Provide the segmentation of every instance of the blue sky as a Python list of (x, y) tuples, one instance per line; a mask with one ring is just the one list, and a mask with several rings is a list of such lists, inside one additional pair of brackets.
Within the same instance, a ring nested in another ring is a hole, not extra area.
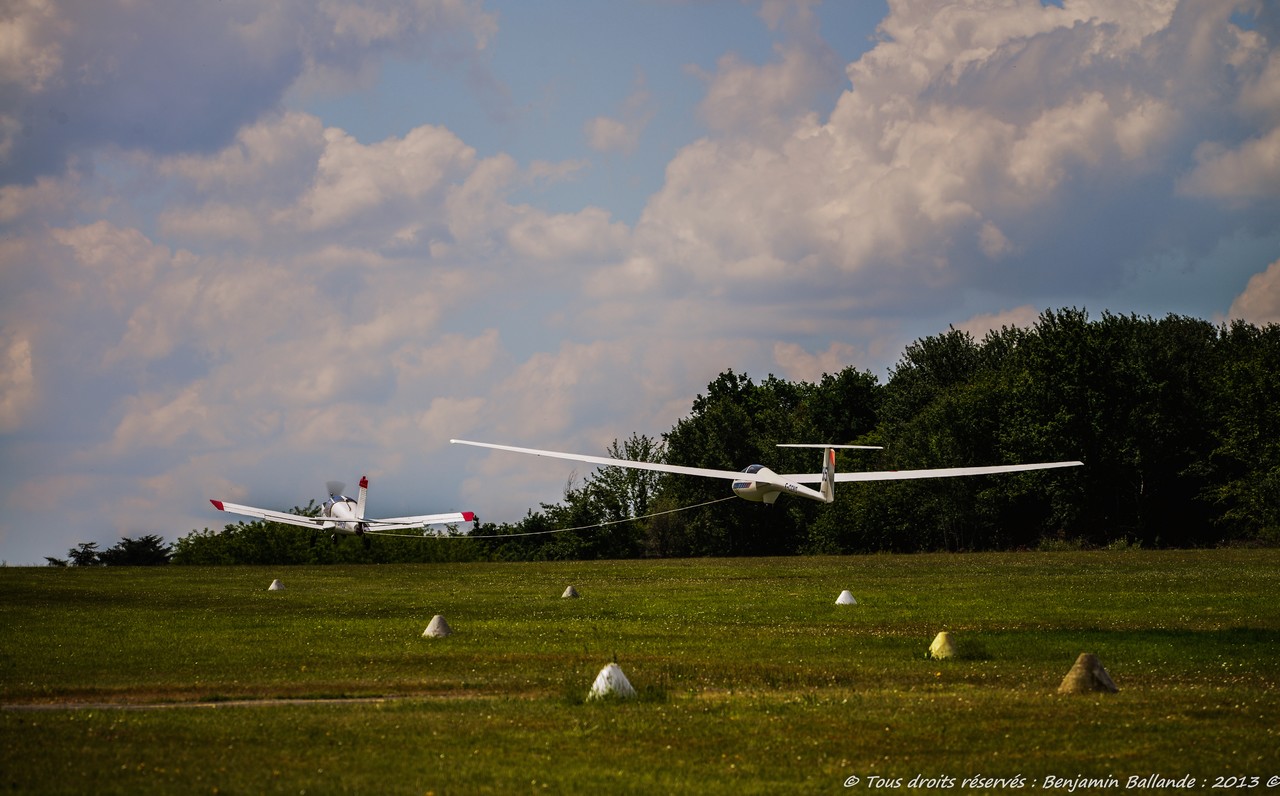
[(498, 522), (559, 498), (571, 468), (448, 446), (450, 436), (599, 453), (615, 438), (666, 432), (722, 370), (808, 381), (852, 365), (885, 379), (907, 343), (954, 326), (977, 334), (1058, 308), (1280, 322), (1280, 15), (1264, 2), (966, 0), (960, 3), (679, 0), (526, 3), (461, 0), (175, 4), (153, 0), (19, 0), (0, 20), (0, 468), (0, 561), (35, 565), (80, 543), (157, 533), (170, 538), (225, 523), (209, 497), (284, 509), (322, 496), (325, 480), (371, 477), (371, 511), (391, 515), (466, 509)]
[[(553, 212), (572, 212), (588, 205), (604, 207), (617, 219), (634, 224), (648, 197), (662, 186), (664, 167), (683, 145), (708, 132), (695, 111), (719, 59), (731, 54), (756, 63), (768, 62), (778, 39), (754, 4), (731, 2), (624, 2), (604, 4), (570, 0), (545, 3), (499, 2), (484, 5), (497, 16), (498, 28), (491, 43), (470, 64), (453, 66), (417, 59), (392, 58), (379, 65), (378, 79), (363, 91), (292, 96), (288, 104), (338, 124), (364, 143), (401, 135), (424, 122), (446, 125), (482, 155), (510, 154), (522, 163), (541, 161), (584, 161), (571, 180), (529, 188), (520, 197)], [(834, 53), (851, 62), (874, 44), (875, 26), (888, 10), (884, 2), (824, 3), (813, 9)], [(585, 124), (602, 115), (633, 121), (642, 129), (630, 146), (620, 150), (592, 151), (586, 141)], [(820, 103), (830, 105), (845, 87), (835, 74)]]

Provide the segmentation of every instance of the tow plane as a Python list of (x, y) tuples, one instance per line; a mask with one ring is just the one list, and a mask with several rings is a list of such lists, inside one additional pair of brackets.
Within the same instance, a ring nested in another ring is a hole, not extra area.
[[(451, 439), (451, 443), (582, 462), (602, 466), (612, 466), (729, 480), (734, 494), (748, 501), (772, 504), (784, 493), (824, 503), (833, 503), (836, 483), (849, 482), (904, 480), (982, 475), (1081, 466), (1082, 461), (1070, 461), (910, 470), (835, 472), (836, 449), (881, 449), (877, 446), (816, 444), (781, 444), (777, 447), (819, 448), (823, 450), (821, 472), (812, 474), (779, 474), (761, 464), (753, 464), (741, 471), (689, 467), (543, 450), (456, 439)], [(816, 489), (807, 484), (819, 485)]]
[(353, 499), (343, 494), (345, 484), (333, 480), (327, 483), (328, 499), (323, 503), (318, 518), (243, 505), (212, 499), (211, 503), (217, 510), (308, 528), (314, 531), (329, 531), (336, 542), (338, 534), (361, 536), (399, 530), (425, 530), (428, 526), (473, 522), (476, 516), (470, 511), (376, 519), (365, 516), (368, 487), (368, 477), (361, 477), (357, 497)]

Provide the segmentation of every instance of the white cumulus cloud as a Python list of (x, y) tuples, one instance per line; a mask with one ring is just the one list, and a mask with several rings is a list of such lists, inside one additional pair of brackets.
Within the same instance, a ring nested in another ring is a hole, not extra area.
[(1228, 313), (1229, 320), (1241, 320), (1257, 325), (1280, 324), (1280, 260), (1273, 262), (1263, 271), (1251, 277), (1245, 289), (1232, 303)]

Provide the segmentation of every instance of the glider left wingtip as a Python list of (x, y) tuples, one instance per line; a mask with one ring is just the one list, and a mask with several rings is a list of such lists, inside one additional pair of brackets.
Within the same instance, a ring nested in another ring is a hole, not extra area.
[(210, 499), (210, 503), (219, 511), (225, 511), (224, 505), (222, 501)]

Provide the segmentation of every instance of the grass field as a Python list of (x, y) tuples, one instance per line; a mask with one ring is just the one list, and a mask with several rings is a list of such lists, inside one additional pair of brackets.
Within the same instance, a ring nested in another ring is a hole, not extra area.
[[(914, 777), (953, 777), (951, 792), (1068, 791), (1078, 777), (1116, 777), (1117, 792), (1133, 777), (1197, 778), (1196, 793), (1251, 777), (1280, 779), (1280, 550), (1142, 551), (292, 568), (0, 568), (0, 788), (21, 792), (112, 793), (820, 793), (909, 790)], [(1115, 694), (1059, 695), (1055, 691), (1080, 652), (1096, 652), (1120, 690)], [(640, 694), (634, 701), (585, 702), (595, 673), (615, 658)], [(925, 653), (941, 629), (958, 639), (963, 657), (935, 662)], [(434, 614), (444, 614), (455, 634), (440, 640), (420, 636)], [(833, 604), (842, 588), (856, 595), (858, 606)], [(1005, 781), (967, 784), (976, 775)], [(570, 584), (582, 598), (560, 598)], [(266, 591), (274, 577), (287, 589)]]

